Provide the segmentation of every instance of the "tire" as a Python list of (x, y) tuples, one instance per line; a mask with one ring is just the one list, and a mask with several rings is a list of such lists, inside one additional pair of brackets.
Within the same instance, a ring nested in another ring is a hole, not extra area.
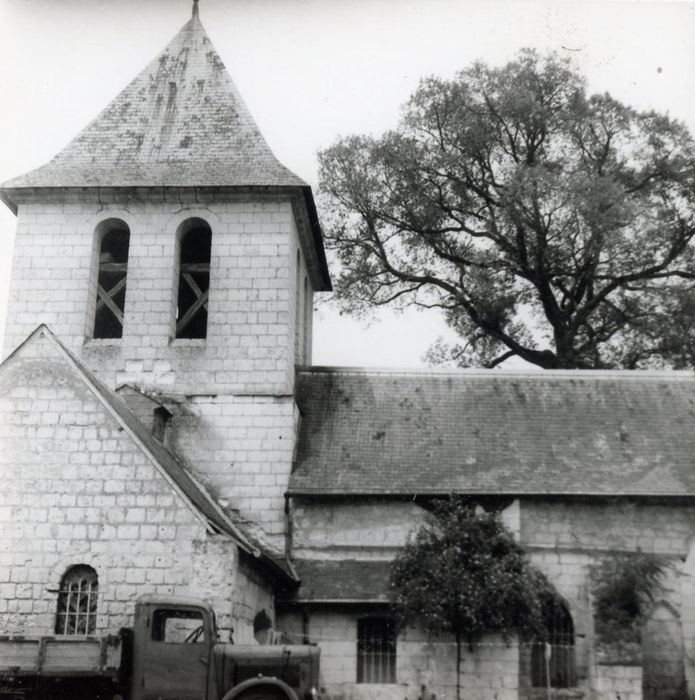
[[(280, 687), (270, 685), (268, 686), (259, 686), (251, 688), (243, 692), (234, 698), (234, 700), (290, 700), (285, 692)], [(233, 687), (230, 691), (223, 696), (222, 700), (230, 700), (234, 693)]]

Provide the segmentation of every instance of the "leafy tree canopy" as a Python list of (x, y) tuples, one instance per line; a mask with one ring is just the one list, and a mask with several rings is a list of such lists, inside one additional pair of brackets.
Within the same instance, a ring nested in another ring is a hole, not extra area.
[(406, 105), (398, 128), (378, 138), (363, 136), (344, 137), (320, 154), (321, 199), (327, 242), (340, 267), (335, 294), (345, 310), (358, 314), (383, 303), (440, 308), (462, 339), (461, 346), (434, 348), (432, 359), (456, 359), (460, 365), (494, 365), (513, 355), (544, 368), (588, 368), (664, 366), (695, 366), (695, 143), (684, 125), (654, 111), (636, 111), (606, 94), (587, 96), (582, 77), (563, 59), (526, 50), (501, 69), (477, 63), (451, 80), (425, 79)]
[(506, 637), (517, 635), (522, 639), (542, 639), (546, 636), (543, 620), (543, 603), (554, 596), (548, 580), (531, 565), (521, 547), (495, 514), (477, 511), (473, 503), (461, 498), (454, 497), (435, 505), (425, 522), (392, 563), (390, 586), (396, 615), (403, 625), (419, 623), (427, 632), (452, 634), (472, 646), (486, 634), (499, 633)]
[(654, 601), (656, 594), (663, 590), (663, 583), (668, 568), (665, 562), (652, 554), (639, 552), (611, 555), (592, 568), (590, 575), (591, 590), (593, 601), (596, 633), (600, 641), (608, 644), (626, 642), (640, 643), (641, 626), (645, 623), (645, 612)]

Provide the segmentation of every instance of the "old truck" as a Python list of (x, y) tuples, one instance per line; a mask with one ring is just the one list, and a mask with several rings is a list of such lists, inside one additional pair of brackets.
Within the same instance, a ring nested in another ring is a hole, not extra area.
[(240, 645), (219, 642), (214, 612), (207, 604), (195, 599), (146, 595), (138, 599), (135, 605), (134, 627), (121, 630), (116, 636), (0, 636), (0, 700), (314, 700), (318, 697), (319, 648), (309, 645)]

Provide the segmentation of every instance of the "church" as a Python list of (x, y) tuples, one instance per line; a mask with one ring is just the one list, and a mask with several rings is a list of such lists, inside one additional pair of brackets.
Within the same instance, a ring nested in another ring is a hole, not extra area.
[[(544, 698), (679, 700), (695, 697), (695, 382), (692, 372), (584, 371), (403, 371), (311, 366), (313, 294), (330, 291), (331, 281), (312, 189), (275, 158), (207, 35), (194, 2), (192, 17), (151, 63), (49, 163), (0, 185), (0, 198), (18, 219), (0, 390), (0, 634), (108, 634), (130, 624), (134, 600), (143, 593), (196, 596), (214, 605), (225, 638), (252, 643), (258, 615), (268, 616), (277, 632), (292, 642), (320, 645), (324, 697), (344, 700), (454, 698), (456, 665), (452, 640), (431, 638), (418, 629), (396, 630), (388, 602), (389, 564), (436, 499), (462, 493), (495, 510), (563, 598), (547, 650), (492, 638), (464, 655), (460, 681), (465, 694), (478, 700), (532, 700)], [(667, 564), (668, 577), (646, 613), (640, 652), (626, 659), (597, 646), (589, 574), (600, 561), (629, 552), (651, 552)]]

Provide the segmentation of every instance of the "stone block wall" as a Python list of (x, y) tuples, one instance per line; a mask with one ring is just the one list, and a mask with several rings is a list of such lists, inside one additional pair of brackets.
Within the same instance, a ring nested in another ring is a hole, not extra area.
[[(450, 638), (432, 638), (419, 629), (408, 629), (398, 634), (396, 656), (396, 682), (392, 684), (357, 683), (357, 621), (359, 617), (374, 613), (374, 609), (364, 608), (340, 612), (312, 610), (309, 614), (307, 629), (309, 641), (319, 643), (321, 650), (321, 684), (330, 700), (433, 700), (456, 700), (456, 643)], [(461, 683), (462, 697), (478, 700), (518, 700), (518, 647), (515, 643), (508, 644), (498, 637), (489, 637), (472, 652), (464, 646), (461, 656)], [(301, 641), (305, 630), (299, 613), (281, 614), (278, 624), (294, 640)]]
[(593, 700), (642, 700), (643, 696), (642, 687), (643, 680), (642, 673), (642, 667), (638, 665), (611, 665), (597, 664), (596, 671)]
[[(574, 658), (577, 686), (587, 694), (592, 672), (591, 659), (591, 651), (593, 635), (592, 614), (589, 600), (587, 579), (590, 565), (594, 562), (593, 554), (574, 550), (569, 552), (547, 549), (528, 548), (532, 563), (546, 575), (562, 598), (572, 618), (574, 629)], [(531, 649), (526, 647), (522, 650), (520, 662), (520, 678), (521, 698), (530, 700), (537, 697), (538, 689), (531, 688)]]
[[(644, 675), (641, 682), (652, 694), (648, 700), (682, 700), (686, 678), (691, 688), (695, 674), (695, 569), (695, 510), (686, 502), (646, 502), (532, 499), (521, 499), (512, 503), (502, 514), (503, 520), (515, 533), (537, 567), (544, 571), (565, 602), (572, 617), (575, 636), (574, 659), (577, 683), (575, 688), (558, 691), (563, 697), (590, 698), (595, 690), (597, 675), (609, 673), (598, 666), (593, 653), (594, 637), (589, 578), (591, 567), (617, 551), (646, 551), (660, 555), (670, 567), (644, 629)], [(302, 559), (391, 559), (422, 520), (423, 510), (406, 500), (363, 498), (341, 503), (319, 498), (292, 498), (293, 556)], [(522, 647), (518, 654), (516, 693), (521, 700), (536, 700), (544, 695), (544, 689), (531, 687), (530, 648)], [(344, 645), (332, 650), (332, 642), (326, 642), (328, 656), (336, 659), (334, 677), (347, 685), (354, 674)], [(324, 624), (347, 625), (350, 619), (336, 609), (334, 619), (326, 611)], [(341, 693), (364, 693), (364, 689), (350, 690), (345, 685)], [(624, 677), (628, 692), (636, 681)], [(418, 668), (426, 668), (424, 654)], [(406, 637), (399, 640), (399, 646), (409, 643)], [(416, 679), (410, 681), (415, 688)]]
[[(180, 408), (172, 419), (168, 438), (199, 477), (227, 507), (236, 508), (259, 525), (278, 549), (284, 534), (284, 497), (293, 458), (297, 412), (293, 399), (294, 365), (311, 361), (313, 287), (304, 246), (289, 197), (178, 191), (142, 192), (46, 193), (42, 202), (28, 201), (20, 205), (5, 348), (7, 354), (43, 322), (112, 389), (128, 383), (155, 396), (164, 395)], [(175, 339), (174, 325), (178, 279), (177, 228), (192, 216), (206, 220), (212, 228), (211, 276), (206, 339)], [(130, 238), (123, 336), (118, 339), (92, 339), (99, 247), (96, 230), (100, 223), (110, 218), (123, 220), (130, 228)]]
[[(326, 610), (310, 609), (308, 621), (308, 638), (321, 646), (323, 681), (330, 697), (342, 700), (369, 700), (386, 698), (416, 700), (455, 698), (456, 682), (455, 642), (451, 639), (434, 639), (416, 629), (402, 630), (397, 639), (397, 682), (393, 684), (357, 684), (357, 622), (360, 617), (378, 614), (379, 607), (342, 607), (337, 603)], [(330, 559), (391, 560), (423, 521), (426, 511), (410, 499), (359, 498), (342, 501), (329, 499), (292, 497), (291, 502), (292, 556), (298, 559)], [(462, 697), (480, 700), (516, 700), (519, 696), (519, 651), (516, 645), (509, 645), (499, 638), (491, 638), (474, 651), (463, 649), (461, 669)], [(300, 614), (282, 613), (279, 624), (290, 632), (294, 640), (300, 641), (305, 631)], [(515, 501), (502, 514), (506, 525), (519, 534), (519, 504)], [(382, 614), (388, 614), (388, 609), (381, 605)]]
[[(424, 521), (426, 510), (409, 498), (400, 500), (369, 497), (339, 501), (331, 499), (293, 497), (291, 501), (292, 535), (292, 555), (297, 558), (321, 558), (332, 557), (338, 559), (393, 558), (411, 535), (415, 533)], [(500, 517), (505, 525), (515, 536), (519, 535), (520, 503), (516, 500), (501, 512)]]
[[(321, 683), (330, 693), (334, 693), (347, 684), (355, 684), (357, 671), (356, 660), (357, 629), (354, 616), (348, 613), (331, 612), (327, 613), (314, 612), (309, 615), (307, 631), (308, 641), (318, 643), (321, 650)], [(301, 615), (281, 613), (278, 617), (278, 629), (287, 633), (292, 642), (301, 643), (305, 638)]]
[(285, 498), (294, 452), (297, 409), (293, 397), (241, 396), (202, 396), (191, 398), (178, 406), (170, 423), (168, 441), (172, 448), (196, 474), (223, 506), (240, 510), (243, 516), (260, 526), (268, 542), (281, 552), (284, 548), (285, 518)]
[(688, 554), (683, 565), (680, 578), (681, 604), (679, 611), (680, 615), (680, 624), (682, 631), (682, 641), (684, 652), (684, 667), (687, 688), (691, 694), (687, 697), (695, 698), (695, 537), (689, 543)]
[(262, 610), (266, 611), (271, 620), (275, 621), (275, 612), (273, 591), (268, 582), (252, 565), (247, 555), (241, 554), (235, 579), (236, 583), (233, 596), (232, 617), (234, 624), (234, 642), (240, 644), (256, 644), (253, 632), (253, 621), (256, 614)]
[[(308, 276), (303, 248), (300, 243), (291, 203), (288, 198), (165, 191), (100, 192), (45, 195), (41, 202), (28, 201), (20, 205), (4, 352), (8, 353), (42, 322), (46, 324), (113, 388), (128, 381), (144, 388), (175, 391), (181, 394), (230, 393), (288, 394), (293, 390), (295, 358), (296, 282)], [(174, 320), (178, 280), (177, 227), (190, 217), (204, 218), (212, 228), (211, 278), (206, 339), (174, 339)], [(122, 219), (130, 228), (130, 240), (123, 337), (119, 339), (92, 339), (99, 246), (95, 231), (100, 222), (110, 218)], [(312, 283), (308, 284), (306, 344), (310, 344)], [(309, 355), (299, 346), (302, 362)], [(297, 249), (300, 253), (299, 274), (296, 263)]]
[(304, 499), (294, 497), (292, 501), (291, 513), (292, 521), (292, 555), (297, 558), (326, 558), (391, 559), (405, 543), (409, 535), (417, 529), (425, 515), (425, 511), (410, 500), (399, 501), (367, 498), (339, 502), (314, 498)]
[[(408, 698), (415, 700), (422, 696), (428, 700), (434, 695), (439, 699), (456, 700), (456, 645), (453, 638), (431, 638), (420, 630), (408, 629), (399, 638), (398, 650), (401, 654), (402, 662), (399, 666), (399, 680), (407, 684)], [(519, 649), (515, 642), (505, 642), (500, 636), (490, 635), (482, 640), (480, 644), (471, 650), (464, 644), (461, 650), (461, 664), (460, 673), (461, 695), (462, 699), (473, 698), (480, 700), (516, 700), (519, 696)]]
[(46, 336), (36, 336), (0, 367), (0, 592), (0, 633), (50, 634), (54, 631), (57, 596), (62, 576), (72, 565), (91, 565), (99, 577), (97, 632), (115, 632), (122, 626), (131, 624), (134, 600), (144, 593), (203, 597), (218, 610), (221, 626), (251, 625), (253, 608), (265, 605), (270, 594), (256, 585), (244, 585), (248, 575), (239, 572), (237, 545), (226, 537), (209, 535), (203, 522), (157, 469), (69, 365)]
[(521, 513), (521, 542), (530, 547), (594, 552), (619, 550), (652, 552), (670, 556), (683, 557), (687, 555), (690, 541), (695, 533), (695, 512), (687, 503), (672, 502), (645, 502), (639, 503), (616, 499), (610, 502), (595, 500), (567, 499), (560, 501), (523, 499)]
[[(685, 503), (634, 502), (618, 500), (609, 503), (586, 500), (562, 501), (523, 500), (521, 511), (522, 544), (529, 552), (534, 563), (546, 573), (566, 602), (573, 619), (575, 630), (575, 649), (578, 686), (588, 698), (593, 689), (602, 688), (600, 697), (634, 697), (632, 687), (651, 689), (650, 700), (683, 697), (686, 676), (693, 677), (692, 651), (695, 647), (688, 637), (688, 630), (695, 627), (690, 597), (695, 590), (683, 562), (691, 550), (691, 542), (695, 529), (695, 512)], [(642, 633), (643, 667), (607, 665), (593, 662), (592, 651), (594, 644), (589, 578), (591, 567), (618, 552), (639, 551), (658, 554), (668, 566), (662, 590), (658, 592), (652, 610), (646, 610), (648, 619)], [(624, 681), (625, 689), (620, 692), (618, 687)], [(607, 690), (615, 686), (615, 692)]]
[(294, 279), (290, 280), (292, 284), (290, 291), (290, 314), (294, 331), (294, 350), (293, 354), (295, 365), (310, 365), (312, 360), (313, 314), (313, 299), (314, 295), (312, 281), (302, 249), (298, 231), (292, 219), (290, 243), (290, 258), (294, 249)]

